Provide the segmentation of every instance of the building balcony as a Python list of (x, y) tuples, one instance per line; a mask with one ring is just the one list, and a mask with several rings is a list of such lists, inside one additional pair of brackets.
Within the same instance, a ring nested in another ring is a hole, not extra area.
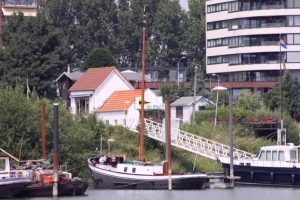
[(37, 8), (38, 4), (38, 0), (2, 0), (2, 7), (5, 8)]

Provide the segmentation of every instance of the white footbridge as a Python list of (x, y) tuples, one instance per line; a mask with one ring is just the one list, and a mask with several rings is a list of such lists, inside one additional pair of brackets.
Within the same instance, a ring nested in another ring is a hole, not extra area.
[[(226, 145), (196, 135), (183, 131), (178, 128), (171, 128), (171, 144), (177, 147), (194, 153), (211, 159), (216, 160), (219, 158), (230, 158), (230, 146)], [(165, 128), (163, 124), (147, 119), (145, 119), (145, 134), (149, 137), (159, 141), (164, 142), (165, 140)], [(233, 150), (233, 155), (234, 159), (253, 159), (255, 155), (235, 148)]]

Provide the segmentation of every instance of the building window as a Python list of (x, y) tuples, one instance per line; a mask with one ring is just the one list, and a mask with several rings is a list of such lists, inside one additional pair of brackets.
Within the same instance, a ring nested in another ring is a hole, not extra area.
[(0, 171), (4, 171), (5, 169), (5, 160), (4, 159), (0, 159)]
[(23, 1), (17, 0), (3, 0), (3, 5), (6, 6), (35, 6), (37, 5), (36, 0), (21, 0)]
[(183, 107), (181, 106), (177, 106), (176, 109), (176, 118), (178, 118), (182, 119), (183, 117)]
[(127, 172), (127, 167), (124, 167), (124, 172)]
[(117, 125), (118, 125), (118, 121), (116, 120), (114, 120), (114, 124)]
[(132, 173), (135, 173), (136, 172), (136, 168), (132, 168)]
[(126, 126), (126, 119), (123, 119), (123, 125)]
[(105, 123), (107, 125), (109, 125), (109, 120), (106, 120)]
[(76, 114), (87, 114), (89, 111), (89, 97), (77, 97), (79, 98), (75, 98), (76, 106)]

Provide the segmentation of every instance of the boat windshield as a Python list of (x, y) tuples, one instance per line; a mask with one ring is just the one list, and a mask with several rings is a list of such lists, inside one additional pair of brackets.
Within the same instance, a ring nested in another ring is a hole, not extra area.
[(297, 161), (297, 151), (295, 150), (291, 150), (290, 153), (290, 160), (293, 161)]

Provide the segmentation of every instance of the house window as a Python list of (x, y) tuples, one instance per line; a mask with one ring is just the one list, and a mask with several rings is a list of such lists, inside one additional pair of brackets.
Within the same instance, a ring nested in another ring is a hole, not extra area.
[(183, 117), (183, 107), (182, 106), (178, 106), (177, 108), (176, 106), (176, 118), (178, 118), (182, 119)]
[(85, 114), (89, 112), (89, 97), (77, 97), (79, 98), (75, 98), (76, 106), (76, 114)]
[(124, 167), (124, 172), (127, 172), (127, 167)]
[(109, 120), (106, 120), (105, 123), (107, 125), (109, 125)]
[(0, 159), (0, 171), (4, 171), (5, 169), (5, 160), (4, 159)]
[(117, 125), (118, 125), (118, 121), (116, 120), (114, 120), (114, 124)]
[(132, 168), (132, 173), (135, 173), (136, 172), (136, 168)]

